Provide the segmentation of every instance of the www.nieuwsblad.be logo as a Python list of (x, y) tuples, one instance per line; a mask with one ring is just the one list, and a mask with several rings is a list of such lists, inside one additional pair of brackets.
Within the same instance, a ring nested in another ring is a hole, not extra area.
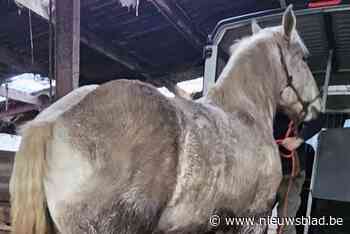
[(292, 225), (296, 226), (300, 225), (319, 226), (338, 226), (343, 225), (343, 218), (328, 216), (330, 217), (324, 217), (326, 216), (315, 218), (317, 217), (298, 217), (294, 218), (288, 217), (283, 218), (279, 217), (261, 217), (257, 218), (253, 217), (225, 217), (221, 218), (220, 216), (216, 215), (212, 215), (209, 220), (209, 224), (213, 227), (217, 227), (221, 225), (232, 226), (241, 226), (246, 225), (250, 226), (257, 225)]

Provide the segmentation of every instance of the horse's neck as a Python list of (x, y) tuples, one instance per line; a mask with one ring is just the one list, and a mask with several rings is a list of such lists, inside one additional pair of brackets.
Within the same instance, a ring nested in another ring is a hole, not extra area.
[(248, 63), (246, 59), (237, 60), (232, 57), (220, 76), (217, 83), (209, 92), (205, 99), (216, 104), (228, 113), (245, 112), (256, 120), (265, 123), (266, 127), (272, 130), (273, 120), (277, 104), (277, 89), (279, 88), (279, 84), (277, 84), (276, 72), (270, 64), (274, 61), (269, 61), (263, 53), (254, 58), (255, 63), (252, 61)]

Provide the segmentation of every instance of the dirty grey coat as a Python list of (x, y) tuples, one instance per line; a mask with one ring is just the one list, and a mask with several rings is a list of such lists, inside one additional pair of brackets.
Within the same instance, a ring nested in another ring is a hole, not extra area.
[[(53, 124), (52, 142), (69, 142), (69, 151), (79, 153), (63, 156), (62, 151), (68, 145), (52, 144), (51, 149), (52, 155), (57, 155), (60, 151), (61, 157), (48, 159), (52, 166), (46, 181), (48, 206), (59, 229), (66, 233), (84, 233), (88, 230), (93, 230), (97, 233), (106, 233), (113, 230), (117, 233), (128, 228), (128, 233), (149, 233), (156, 229), (163, 233), (199, 233), (213, 229), (207, 224), (211, 215), (247, 216), (266, 213), (271, 207), (280, 172), (278, 153), (273, 143), (273, 138), (260, 131), (261, 127), (248, 113), (241, 112), (227, 113), (217, 106), (203, 100), (198, 103), (179, 98), (169, 99), (160, 94), (154, 87), (140, 82), (120, 80), (108, 83), (91, 92), (74, 107), (63, 113)], [(63, 170), (74, 170), (78, 173), (68, 172), (63, 178), (55, 179), (58, 164), (66, 159)], [(69, 184), (80, 177), (79, 187), (69, 186)], [(57, 202), (57, 197), (61, 197), (62, 203)]]

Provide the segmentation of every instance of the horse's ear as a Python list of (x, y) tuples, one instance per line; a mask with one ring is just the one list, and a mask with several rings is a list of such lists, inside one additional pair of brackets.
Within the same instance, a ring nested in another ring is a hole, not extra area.
[(291, 37), (292, 33), (295, 29), (296, 25), (296, 18), (293, 9), (293, 5), (289, 5), (287, 9), (285, 11), (283, 17), (282, 26), (283, 24), (283, 30), (285, 37), (289, 40)]
[(253, 35), (258, 33), (261, 29), (261, 27), (260, 27), (255, 19), (253, 19), (251, 25), (252, 33)]

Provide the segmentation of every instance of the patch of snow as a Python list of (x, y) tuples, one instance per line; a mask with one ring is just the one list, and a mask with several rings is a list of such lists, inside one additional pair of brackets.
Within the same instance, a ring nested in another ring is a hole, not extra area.
[(0, 150), (3, 151), (15, 152), (18, 151), (21, 140), (21, 137), (16, 135), (12, 135), (0, 133)]
[[(33, 74), (28, 73), (24, 73), (24, 74), (11, 78), (7, 83), (9, 89), (20, 91), (27, 94), (34, 95), (39, 92), (50, 88), (50, 82), (48, 78), (40, 77), (41, 76), (36, 76)], [(53, 88), (55, 85), (55, 80), (53, 80), (52, 82)], [(2, 84), (3, 87), (6, 84)]]
[(195, 79), (181, 82), (177, 83), (178, 86), (187, 92), (192, 94), (194, 93), (201, 92), (203, 89), (203, 77), (202, 77)]
[(173, 98), (176, 96), (166, 88), (164, 87), (160, 87), (162, 88), (158, 88), (158, 91), (163, 94), (163, 95), (167, 97)]
[(316, 151), (318, 145), (318, 141), (319, 133), (318, 133), (315, 135), (307, 141), (305, 142), (308, 144), (312, 146), (315, 151)]

